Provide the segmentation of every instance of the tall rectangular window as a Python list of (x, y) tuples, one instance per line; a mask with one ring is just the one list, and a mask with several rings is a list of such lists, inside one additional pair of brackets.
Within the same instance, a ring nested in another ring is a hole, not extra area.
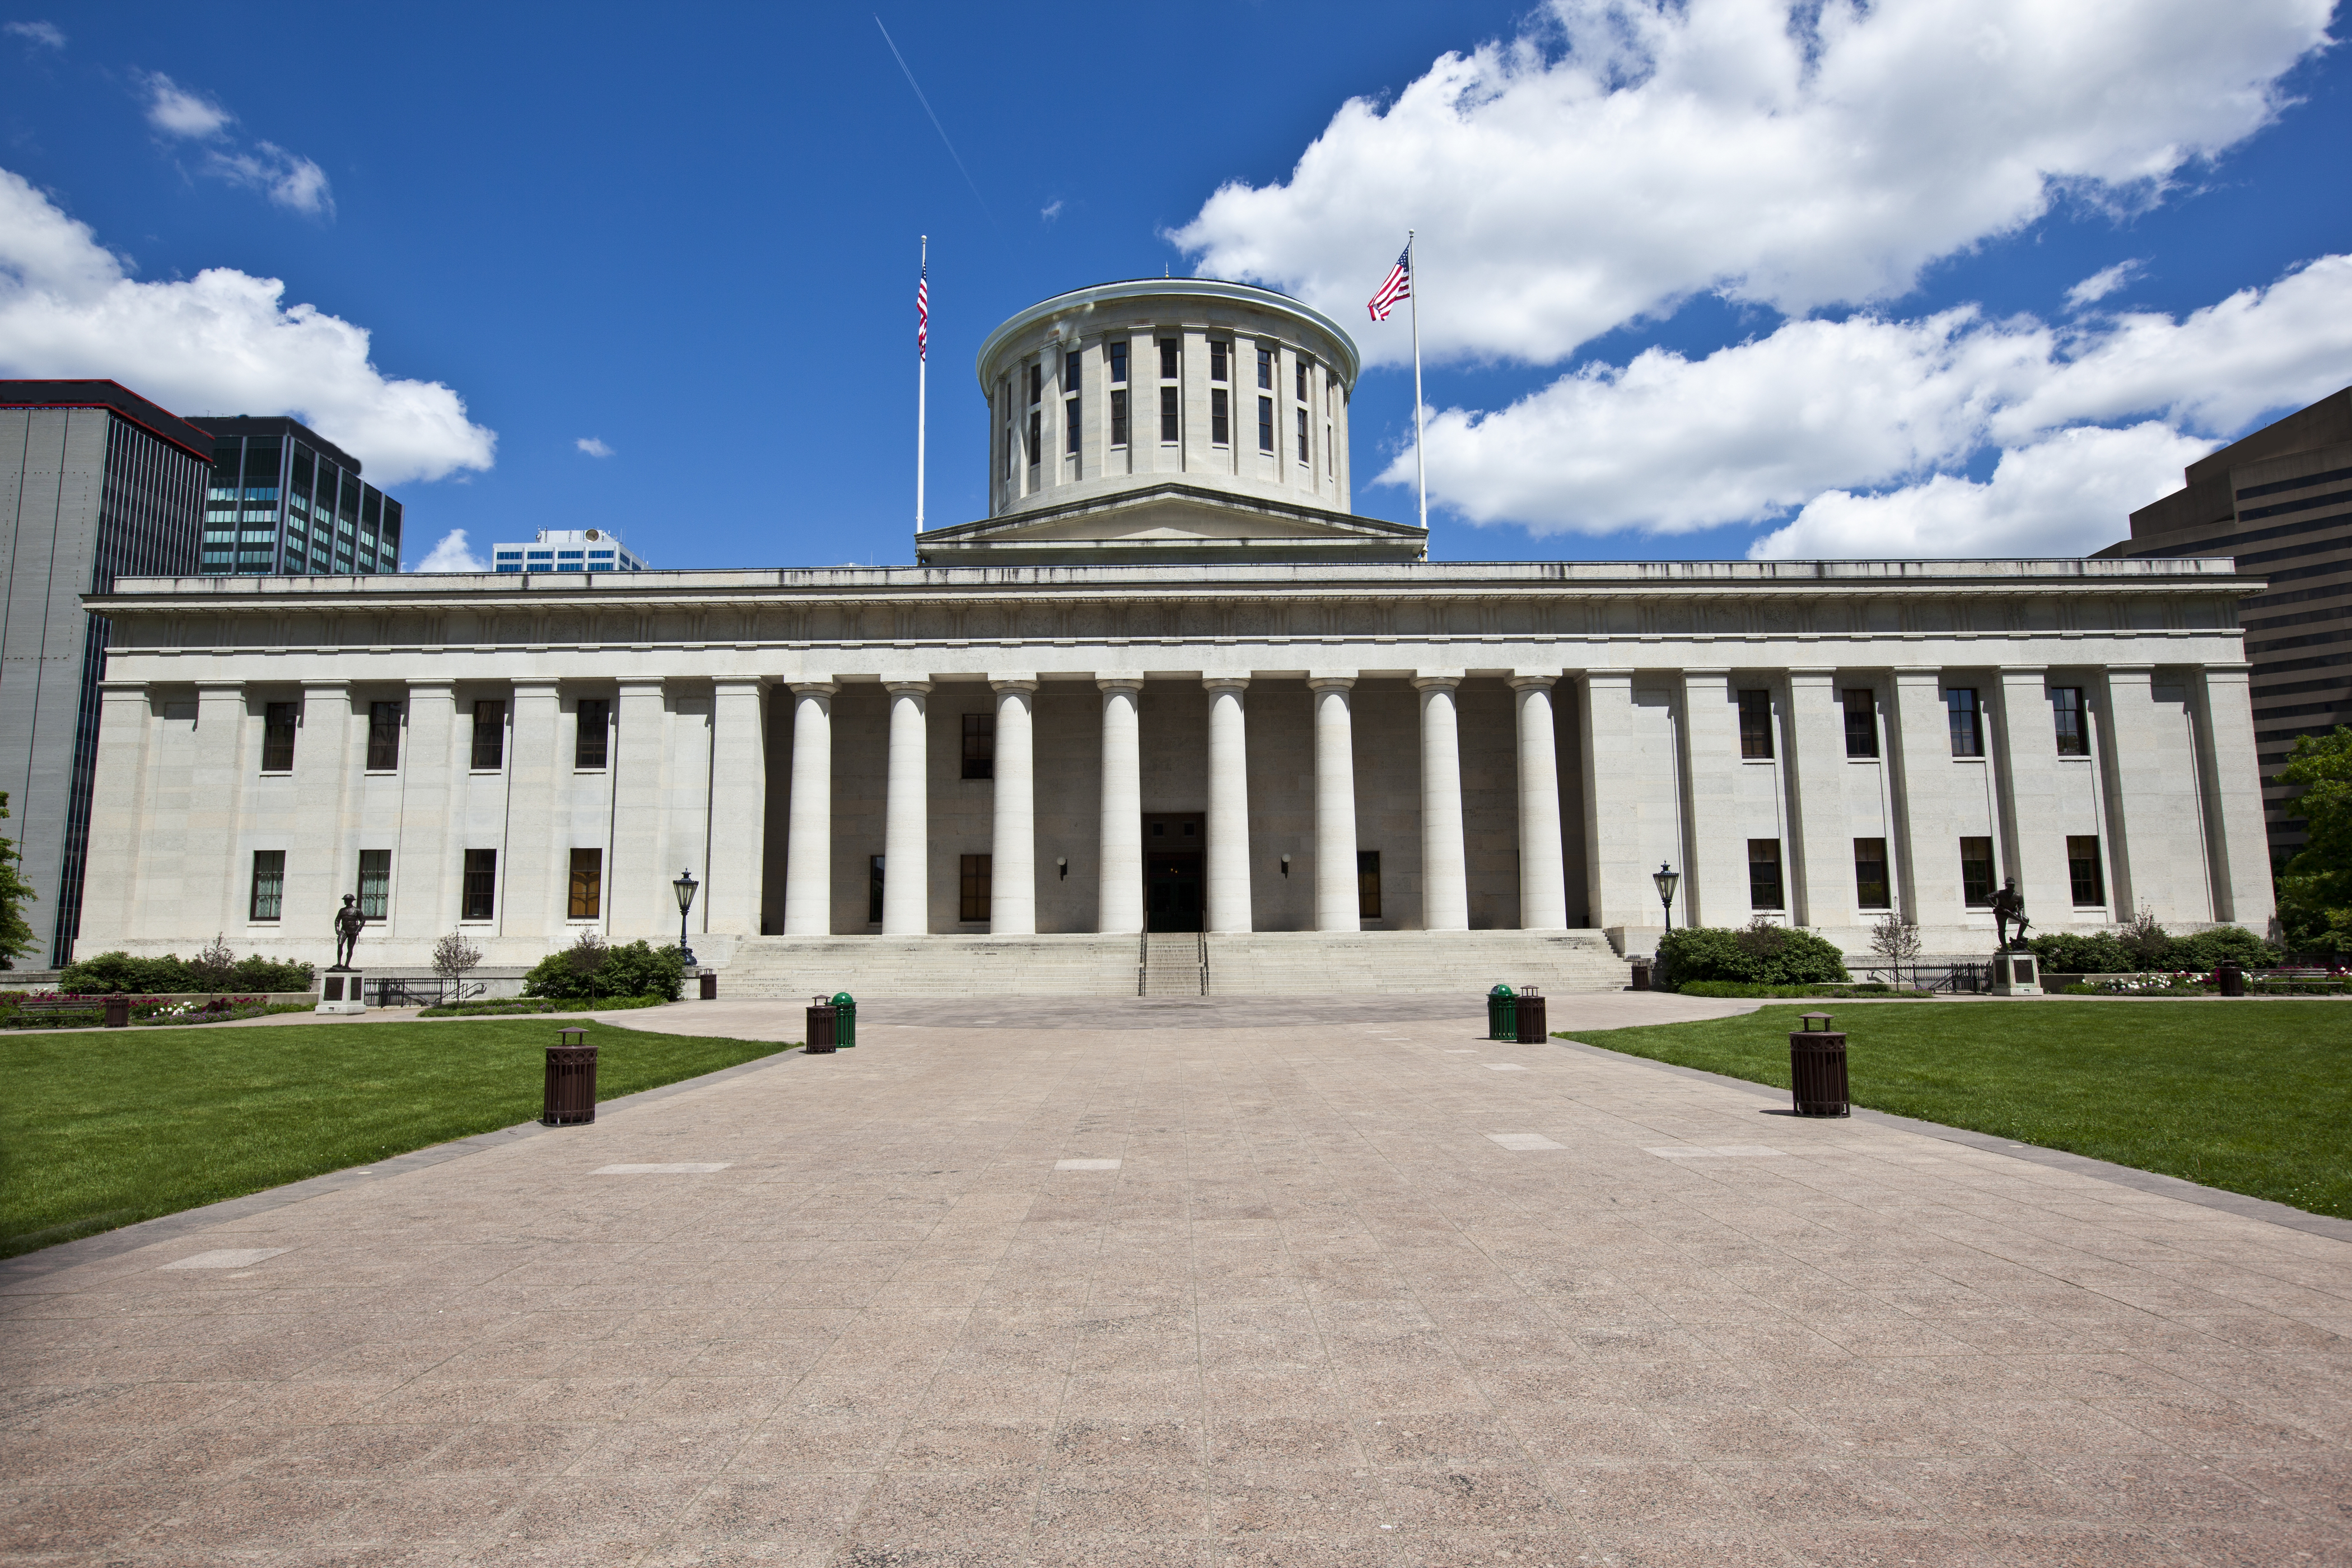
[(1892, 908), (1887, 865), (1886, 840), (1883, 838), (1855, 838), (1853, 844), (1857, 909), (1864, 910), (1886, 910)]
[(1180, 374), (1181, 356), (1180, 339), (1159, 339), (1157, 342), (1160, 363), (1160, 377), (1163, 380), (1177, 380)]
[(1028, 403), (1033, 406), (1041, 403), (1043, 388), (1043, 368), (1041, 363), (1032, 363), (1027, 368), (1028, 388)]
[(570, 853), (570, 889), (567, 918), (571, 920), (596, 920), (601, 918), (601, 886), (604, 851), (599, 847), (573, 847)]
[(1360, 918), (1381, 919), (1381, 853), (1376, 851), (1358, 851)]
[(488, 921), (494, 918), (498, 854), (495, 849), (468, 849), (464, 852), (464, 863), (461, 899), (461, 919), (467, 921)]
[(1970, 908), (1990, 907), (1995, 884), (1992, 841), (1990, 837), (1963, 837), (1959, 841), (1964, 902)]
[(961, 858), (960, 879), (960, 920), (963, 921), (985, 921), (991, 919), (991, 900), (992, 857), (988, 855), (965, 855)]
[(266, 703), (264, 741), (261, 764), (263, 772), (290, 772), (293, 766), (299, 706), (292, 702)]
[(370, 702), (368, 743), (366, 769), (373, 772), (394, 771), (398, 768), (401, 729), (404, 704), (396, 700)]
[(1977, 689), (1953, 688), (1945, 692), (1951, 752), (1953, 757), (1979, 757), (1983, 756), (1982, 725)]
[(993, 779), (995, 718), (993, 712), (964, 713), (961, 717), (962, 736), (961, 777), (967, 780)]
[(576, 704), (575, 770), (600, 771), (607, 766), (609, 752), (610, 700), (583, 698)]
[(1785, 908), (1781, 866), (1781, 846), (1778, 839), (1748, 839), (1748, 846), (1751, 909), (1768, 911), (1780, 910)]
[(2089, 752), (2087, 728), (2084, 718), (2084, 691), (2075, 688), (2050, 688), (2048, 694), (2052, 704), (2057, 752), (2063, 756), (2087, 756)]
[(285, 854), (282, 850), (259, 850), (254, 851), (248, 919), (257, 921), (273, 921), (280, 920), (284, 880)]
[(1124, 341), (1113, 341), (1107, 345), (1108, 364), (1108, 379), (1113, 384), (1124, 384), (1128, 380), (1129, 344)]
[(883, 918), (885, 897), (885, 880), (886, 862), (884, 855), (869, 856), (868, 924), (879, 924)]
[(1066, 395), (1076, 395), (1082, 391), (1082, 351), (1073, 348), (1063, 351), (1062, 362), (1063, 390)]
[(1256, 384), (1259, 388), (1270, 391), (1274, 385), (1274, 351), (1270, 346), (1260, 345), (1256, 351), (1257, 379)]
[(473, 706), (471, 754), (470, 767), (477, 771), (498, 771), (503, 766), (503, 738), (507, 703), (502, 700), (476, 700)]
[(1304, 406), (1295, 408), (1296, 423), (1296, 441), (1297, 461), (1303, 466), (1311, 463), (1309, 447), (1308, 412)]
[(1129, 393), (1122, 387), (1111, 391), (1109, 395), (1110, 422), (1110, 445), (1114, 447), (1126, 447), (1129, 443)]
[(1295, 395), (1297, 401), (1304, 403), (1309, 399), (1309, 381), (1311, 363), (1305, 356), (1299, 356), (1295, 363)]
[(1175, 445), (1180, 439), (1179, 398), (1178, 389), (1172, 386), (1164, 386), (1160, 389), (1160, 441), (1164, 444)]
[(388, 915), (391, 851), (387, 849), (362, 850), (359, 852), (357, 892), (359, 913), (371, 920), (384, 920)]
[(1774, 755), (1772, 717), (1769, 692), (1766, 689), (1741, 689), (1737, 694), (1741, 755), (1745, 759), (1771, 759)]
[(1210, 363), (1209, 376), (1213, 383), (1225, 383), (1229, 381), (1229, 365), (1230, 345), (1222, 341), (1212, 340), (1209, 345)]
[(2105, 900), (2100, 840), (2097, 836), (2068, 836), (2066, 842), (2073, 904), (2078, 908), (2104, 907)]
[(1274, 415), (1274, 403), (1272, 397), (1259, 396), (1258, 401), (1258, 441), (1260, 451), (1270, 455), (1275, 452)]
[(1034, 467), (1040, 463), (1042, 455), (1042, 412), (1034, 406), (1028, 414), (1026, 455), (1029, 465)]
[(1880, 755), (1878, 729), (1875, 716), (1874, 691), (1869, 689), (1847, 689), (1841, 691), (1846, 755), (1850, 758), (1875, 758)]
[(1229, 392), (1222, 386), (1211, 389), (1211, 439), (1213, 445), (1222, 447), (1230, 445), (1230, 422)]
[(1075, 395), (1065, 399), (1065, 452), (1069, 455), (1078, 455), (1081, 449), (1081, 435), (1080, 399)]

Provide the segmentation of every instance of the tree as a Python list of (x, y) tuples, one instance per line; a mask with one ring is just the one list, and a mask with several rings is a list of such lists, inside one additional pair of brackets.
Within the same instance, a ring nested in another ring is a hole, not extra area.
[(437, 975), (462, 998), (466, 975), (479, 963), (483, 955), (481, 950), (469, 942), (460, 931), (453, 931), (437, 941), (431, 953), (431, 964)]
[(2152, 909), (2144, 905), (2132, 919), (2123, 924), (2117, 934), (2121, 945), (2131, 954), (2138, 968), (2147, 970), (2161, 967), (2173, 944), (2173, 939), (2155, 918)]
[[(20, 858), (16, 840), (0, 836), (0, 968), (13, 967), (13, 960), (37, 951), (37, 941), (22, 907), (38, 897), (32, 886), (24, 880), (16, 868)], [(7, 793), (0, 790), (0, 820), (9, 817)]]
[(2278, 873), (2278, 913), (2287, 947), (2307, 951), (2352, 952), (2352, 729), (2340, 725), (2329, 736), (2299, 736), (2274, 782), (2301, 790), (2289, 807), (2305, 822), (2306, 845)]
[(214, 942), (201, 948), (186, 963), (186, 968), (201, 990), (218, 991), (228, 988), (237, 960), (233, 949), (225, 942), (225, 933), (216, 933)]
[(1904, 964), (1911, 963), (1914, 988), (1917, 984), (1916, 961), (1921, 952), (1922, 945), (1916, 922), (1890, 910), (1872, 927), (1871, 950), (1892, 968), (1896, 984), (1901, 983)]

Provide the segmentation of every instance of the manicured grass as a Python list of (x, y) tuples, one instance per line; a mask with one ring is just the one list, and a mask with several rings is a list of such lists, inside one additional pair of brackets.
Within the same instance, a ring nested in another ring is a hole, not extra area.
[[(2326, 1002), (2047, 1001), (1853, 1006), (1834, 1012), (1836, 1026), (1846, 1030), (1853, 1104), (2059, 1149), (2343, 1217), (2352, 1217), (2352, 1005)], [(1581, 1043), (1785, 1088), (1790, 1084), (1788, 1037), (1805, 1008), (1778, 1005), (1730, 1019), (1574, 1034)]]
[[(557, 1026), (537, 1020), (84, 1031), (9, 1031), (0, 1041), (0, 1258), (537, 1118), (541, 1107), (544, 1050)], [(592, 1024), (588, 1038), (599, 1047), (599, 1099), (607, 1100), (785, 1050), (775, 1043), (666, 1035)]]

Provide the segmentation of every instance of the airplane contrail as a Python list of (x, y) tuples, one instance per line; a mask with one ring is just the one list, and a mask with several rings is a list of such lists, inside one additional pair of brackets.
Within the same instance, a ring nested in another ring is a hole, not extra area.
[(992, 226), (997, 222), (954, 147), (939, 118), (877, 14), (874, 18), (894, 57), (918, 99), (932, 121), (950, 154)]

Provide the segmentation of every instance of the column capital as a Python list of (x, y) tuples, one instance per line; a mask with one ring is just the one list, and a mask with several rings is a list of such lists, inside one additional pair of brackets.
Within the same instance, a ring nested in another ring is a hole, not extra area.
[(2192, 667), (2196, 674), (2210, 678), (2215, 676), (2242, 678), (2250, 677), (2253, 668), (2251, 663), (2241, 661), (2217, 661)]
[(908, 679), (905, 680), (890, 680), (884, 682), (885, 689), (893, 696), (903, 694), (927, 696), (934, 688), (934, 682), (925, 679)]
[(1147, 682), (1141, 674), (1114, 673), (1097, 676), (1096, 682), (1098, 689), (1106, 693), (1117, 691), (1139, 692)]
[(715, 689), (749, 689), (756, 692), (763, 689), (769, 683), (769, 677), (758, 674), (723, 674), (711, 677)]
[(1515, 670), (1506, 680), (1513, 689), (1549, 689), (1556, 685), (1560, 678), (1558, 672)]
[(1801, 667), (1788, 668), (1785, 673), (1792, 684), (1800, 679), (1809, 682), (1834, 682), (1839, 673), (1834, 667)]
[(227, 697), (243, 698), (247, 683), (241, 680), (227, 680), (209, 679), (198, 680), (194, 683), (200, 700), (208, 697), (216, 700)]
[(1309, 673), (1307, 683), (1310, 690), (1336, 689), (1344, 691), (1351, 689), (1359, 678), (1355, 672), (1334, 672), (1318, 671)]
[(1466, 677), (1463, 670), (1435, 669), (1417, 671), (1411, 679), (1411, 683), (1415, 689), (1425, 690), (1435, 689), (1452, 689), (1458, 687)]
[(1209, 676), (1202, 679), (1202, 687), (1213, 693), (1224, 690), (1239, 692), (1246, 689), (1250, 683), (1249, 677), (1234, 676)]
[(559, 677), (540, 675), (524, 675), (511, 678), (509, 683), (519, 696), (525, 692), (542, 692), (551, 695), (555, 693), (561, 683)]
[(813, 696), (828, 700), (840, 690), (839, 683), (827, 679), (792, 681), (790, 686), (795, 696)]
[(1009, 692), (1034, 693), (1041, 684), (1034, 672), (1008, 672), (1004, 673), (991, 673), (987, 678), (989, 685), (1000, 695)]
[(150, 683), (143, 680), (116, 678), (106, 678), (98, 682), (101, 695), (144, 695), (150, 689)]
[(2103, 668), (2102, 674), (2111, 682), (2118, 677), (2133, 682), (2152, 681), (2155, 667), (2151, 664), (2112, 664)]
[(616, 687), (621, 695), (627, 695), (633, 692), (639, 695), (650, 694), (660, 695), (664, 687), (664, 679), (657, 676), (625, 676), (617, 677)]
[(1588, 668), (1575, 673), (1589, 691), (1599, 685), (1604, 685), (1630, 689), (1633, 677), (1633, 669), (1621, 668)]

